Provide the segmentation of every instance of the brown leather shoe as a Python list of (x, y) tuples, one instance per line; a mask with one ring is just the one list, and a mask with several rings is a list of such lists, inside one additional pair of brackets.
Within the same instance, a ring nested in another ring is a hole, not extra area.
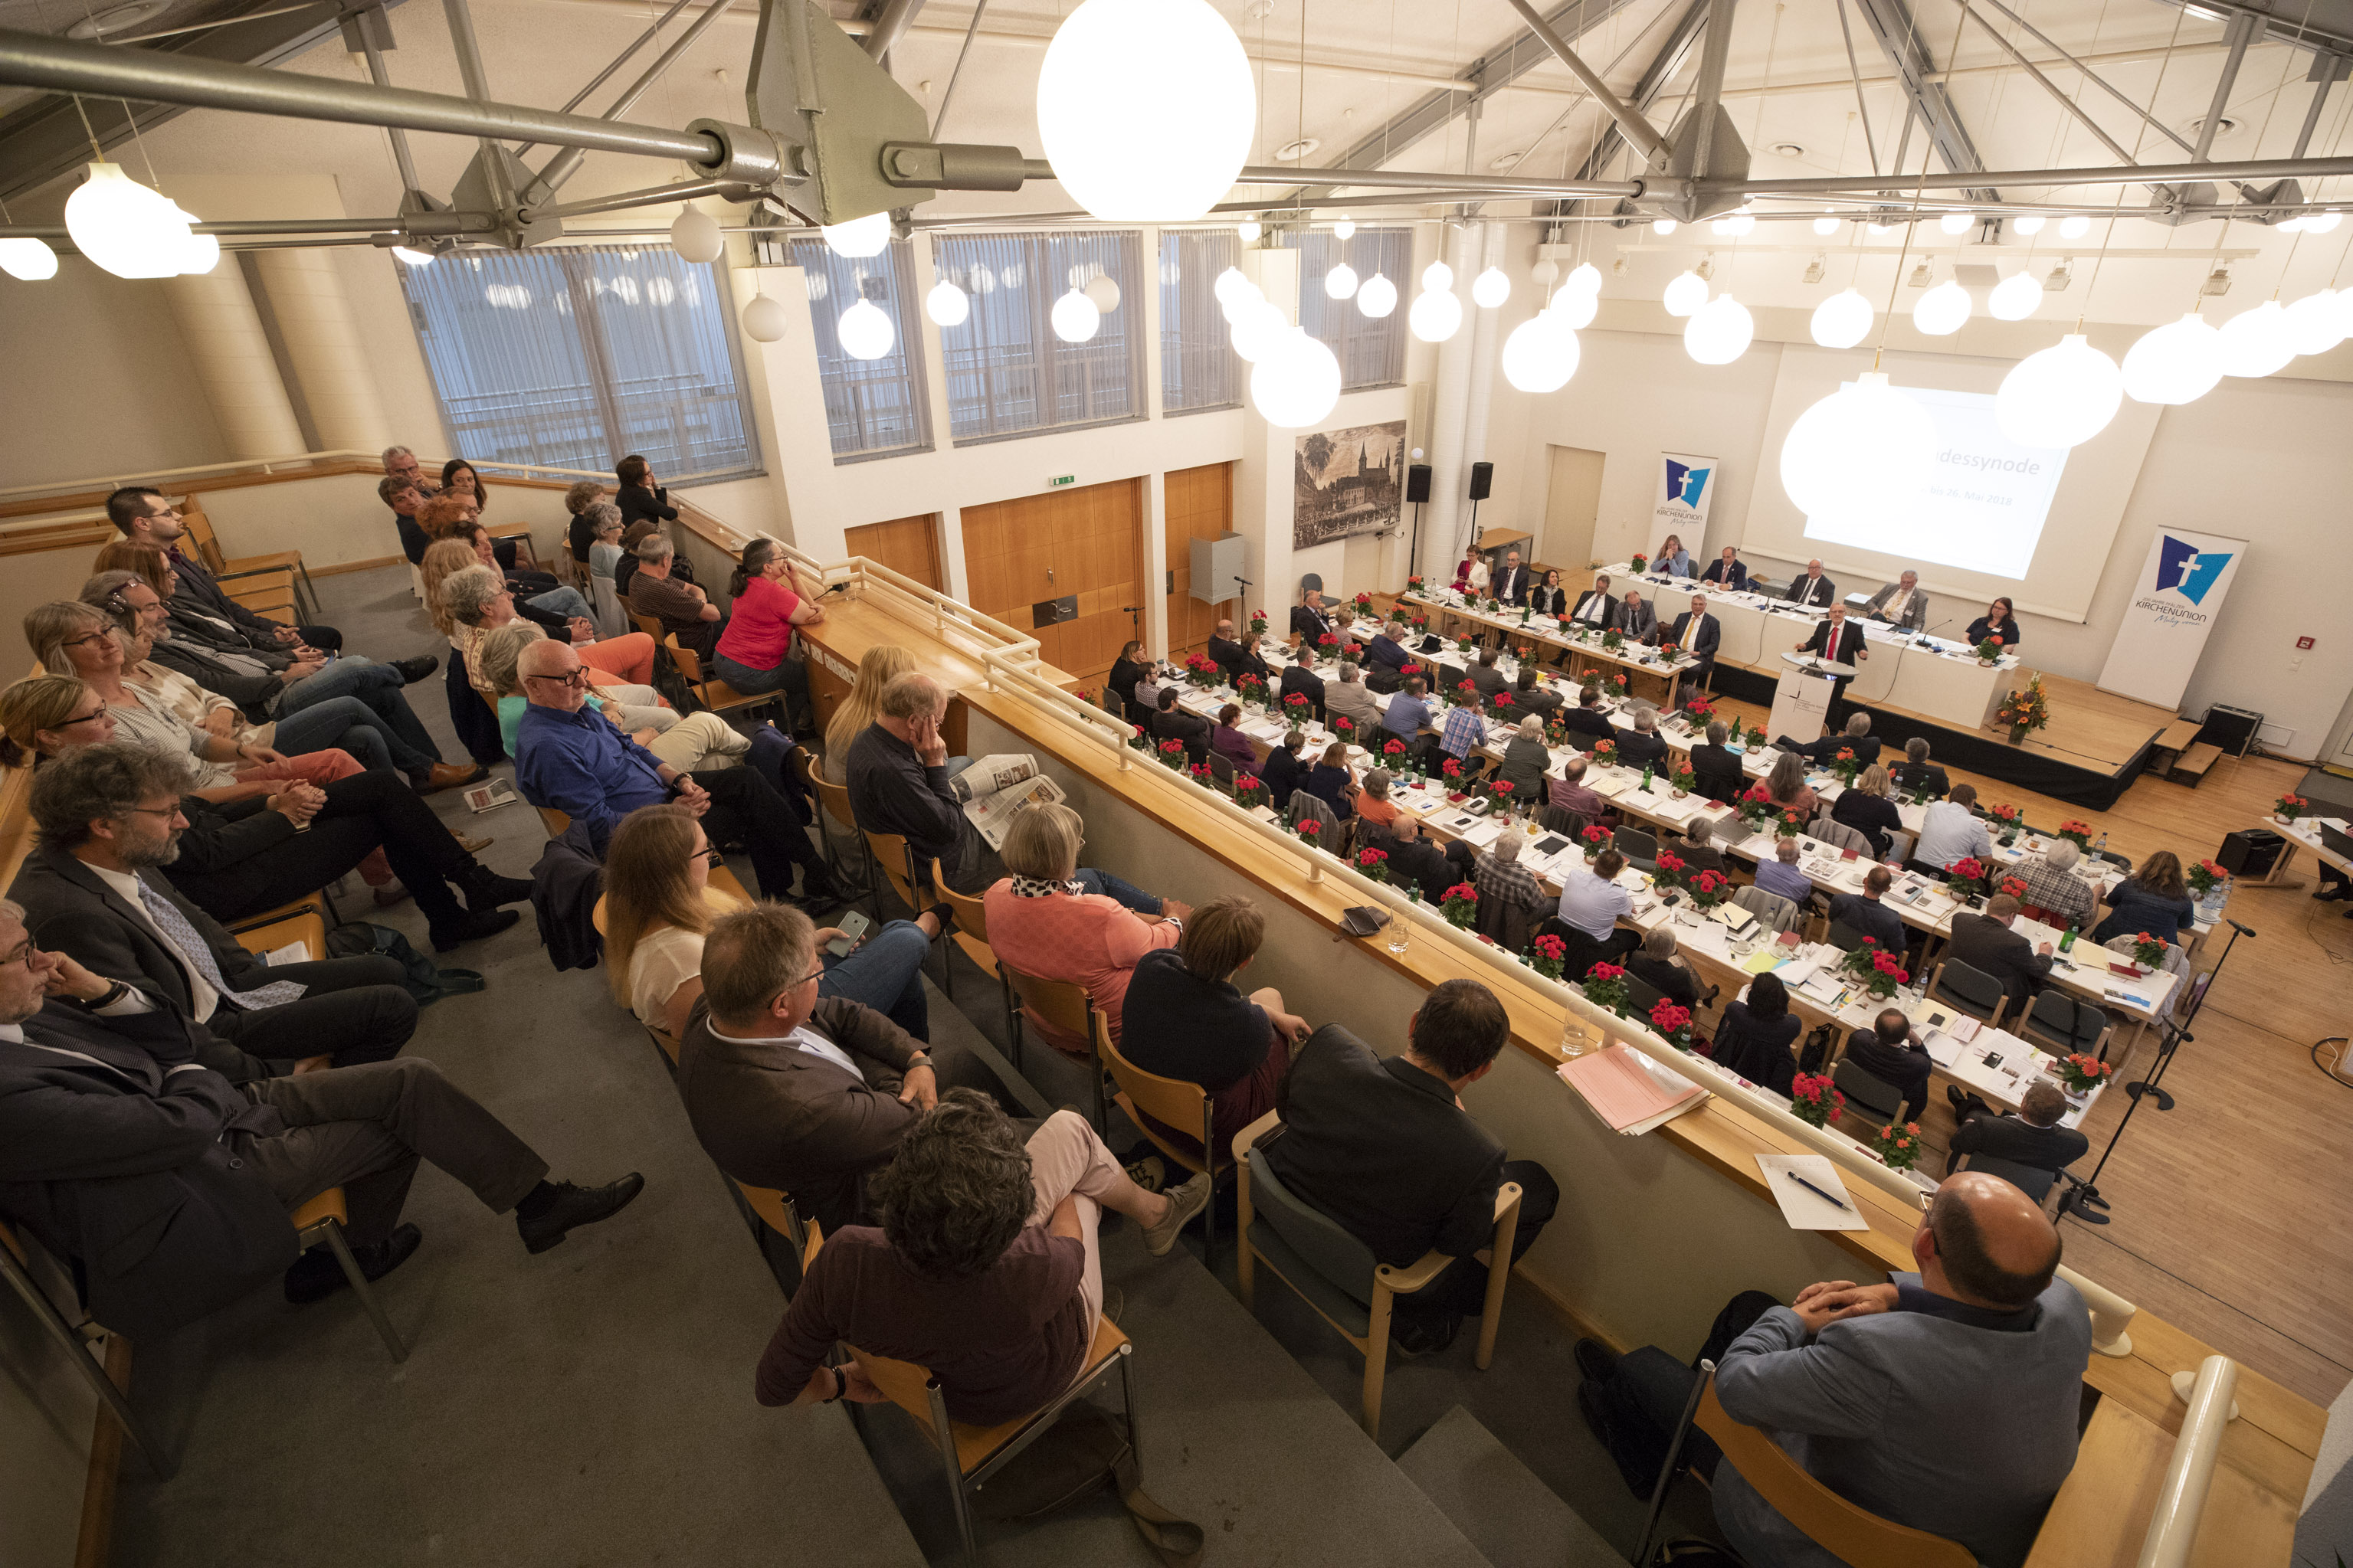
[(460, 847), (470, 855), (479, 855), (493, 844), (496, 839), (487, 837), (477, 838), (460, 832), (453, 832), (453, 836)]
[(489, 769), (474, 764), (457, 765), (445, 763), (435, 763), (427, 778), (417, 788), (417, 794), (427, 794), (474, 784), (487, 777)]

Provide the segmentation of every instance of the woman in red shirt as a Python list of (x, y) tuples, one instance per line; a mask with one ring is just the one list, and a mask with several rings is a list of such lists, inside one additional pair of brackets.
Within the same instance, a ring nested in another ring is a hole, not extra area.
[(809, 701), (805, 663), (790, 656), (795, 626), (819, 624), (825, 616), (812, 595), (794, 591), (801, 585), (784, 550), (774, 540), (760, 538), (746, 546), (729, 583), (730, 617), (715, 646), (713, 663), (717, 675), (734, 689), (748, 695), (785, 691), (796, 716), (807, 712)]

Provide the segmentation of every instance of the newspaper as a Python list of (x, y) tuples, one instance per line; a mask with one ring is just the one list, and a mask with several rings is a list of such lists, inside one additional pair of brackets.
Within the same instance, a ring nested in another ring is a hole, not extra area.
[(1001, 849), (1007, 826), (1014, 814), (1030, 805), (1063, 802), (1068, 796), (1053, 781), (1039, 774), (1034, 755), (1017, 754), (984, 756), (950, 780), (951, 790), (963, 804), (963, 812), (992, 850)]

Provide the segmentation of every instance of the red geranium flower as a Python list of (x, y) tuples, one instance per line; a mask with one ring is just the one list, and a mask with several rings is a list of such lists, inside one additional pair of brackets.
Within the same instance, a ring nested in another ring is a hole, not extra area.
[(1302, 837), (1313, 837), (1320, 834), (1320, 820), (1311, 817), (1302, 819), (1298, 826), (1298, 832)]
[(1376, 848), (1368, 848), (1360, 852), (1357, 857), (1358, 863), (1362, 866), (1369, 868), (1378, 865), (1388, 858), (1386, 852)]
[(1442, 763), (1442, 775), (1449, 778), (1459, 778), (1461, 773), (1461, 763), (1457, 760), (1450, 758)]
[(1534, 951), (1550, 960), (1556, 962), (1566, 958), (1566, 942), (1556, 935), (1546, 934), (1536, 937), (1532, 945)]
[(1393, 740), (1387, 742), (1384, 746), (1384, 754), (1392, 756), (1402, 755), (1407, 749), (1401, 741)]
[(1601, 962), (1591, 966), (1587, 973), (1587, 978), (1597, 980), (1613, 980), (1623, 976), (1626, 972), (1622, 967)]
[(1606, 843), (1613, 837), (1609, 829), (1597, 826), (1590, 826), (1582, 831), (1581, 837), (1588, 843), (1598, 845)]
[(1660, 871), (1671, 874), (1681, 871), (1685, 868), (1686, 863), (1670, 851), (1661, 851), (1657, 857), (1655, 864)]

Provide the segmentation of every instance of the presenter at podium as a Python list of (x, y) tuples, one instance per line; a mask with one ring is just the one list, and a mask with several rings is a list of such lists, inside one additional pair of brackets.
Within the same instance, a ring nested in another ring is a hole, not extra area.
[[(1854, 667), (1869, 658), (1862, 626), (1849, 621), (1844, 605), (1832, 605), (1824, 622), (1818, 623), (1809, 639), (1796, 646), (1796, 651), (1812, 653), (1827, 663)], [(1851, 676), (1836, 676), (1829, 716), (1833, 724), (1841, 721), (1839, 706)]]

